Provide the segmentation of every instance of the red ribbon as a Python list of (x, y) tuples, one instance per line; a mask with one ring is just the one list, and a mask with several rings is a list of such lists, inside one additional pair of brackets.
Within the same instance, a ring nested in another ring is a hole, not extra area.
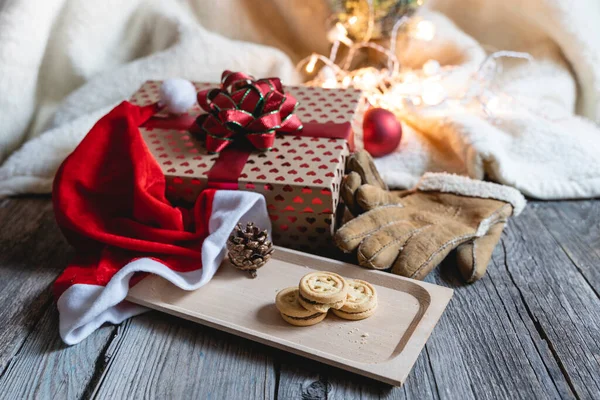
[(200, 107), (207, 112), (197, 118), (196, 122), (199, 128), (201, 137), (206, 140), (206, 148), (211, 153), (219, 153), (235, 141), (243, 138), (255, 148), (262, 151), (270, 150), (273, 146), (276, 131), (283, 133), (291, 133), (302, 129), (302, 124), (294, 112), (298, 103), (292, 95), (284, 93), (283, 86), (278, 78), (270, 78), (255, 80), (249, 75), (238, 72), (224, 71), (222, 75), (221, 87), (206, 90), (199, 92), (197, 97)]
[(223, 152), (219, 153), (218, 158), (208, 172), (207, 177), (207, 187), (209, 188), (231, 190), (238, 190), (238, 180), (245, 166), (251, 152), (236, 145), (232, 145), (227, 147)]
[[(238, 180), (242, 172), (251, 153), (248, 148), (237, 144), (228, 147), (221, 152), (212, 167), (209, 171), (207, 177), (209, 188), (233, 190), (238, 190)], [(313, 137), (335, 139), (347, 139), (351, 149), (351, 124), (348, 122), (340, 124), (330, 123), (326, 124), (314, 123), (305, 124), (303, 130), (298, 132), (295, 136), (308, 137)]]

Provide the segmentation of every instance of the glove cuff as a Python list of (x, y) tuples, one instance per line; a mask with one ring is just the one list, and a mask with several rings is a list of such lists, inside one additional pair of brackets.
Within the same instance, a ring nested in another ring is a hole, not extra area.
[(519, 191), (514, 188), (494, 183), (471, 179), (467, 177), (454, 174), (444, 173), (425, 173), (415, 188), (421, 191), (437, 191), (472, 197), (495, 199), (509, 203), (513, 206), (513, 215), (519, 215), (524, 208), (526, 204), (525, 198)]

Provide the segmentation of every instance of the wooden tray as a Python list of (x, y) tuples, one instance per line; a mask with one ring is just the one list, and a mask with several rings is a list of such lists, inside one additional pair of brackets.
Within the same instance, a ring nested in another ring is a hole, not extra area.
[[(394, 385), (400, 385), (404, 382), (419, 354), (453, 294), (452, 289), (401, 277), (384, 272), (369, 270), (349, 264), (278, 247), (272, 259), (258, 271), (256, 280), (225, 262), (210, 283), (195, 291), (187, 292), (156, 276), (146, 278), (131, 289), (127, 300), (309, 358)], [(301, 277), (312, 270), (323, 270), (335, 272), (345, 277), (363, 279), (373, 284), (378, 292), (379, 306), (375, 315), (362, 321), (345, 321), (330, 313), (324, 321), (311, 327), (294, 327), (284, 322), (274, 304), (276, 293), (282, 288), (297, 285)]]

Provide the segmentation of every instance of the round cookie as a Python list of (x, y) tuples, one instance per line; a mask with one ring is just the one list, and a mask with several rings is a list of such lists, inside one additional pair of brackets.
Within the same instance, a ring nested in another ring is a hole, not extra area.
[(319, 312), (326, 312), (331, 308), (337, 309), (342, 307), (345, 303), (348, 289), (347, 284), (343, 277), (334, 273), (323, 271), (306, 274), (300, 281), (299, 288), (299, 296), (298, 300), (301, 305), (308, 310)]
[(350, 320), (360, 320), (365, 319), (371, 316), (376, 312), (376, 308), (373, 308), (373, 309), (362, 312), (354, 313), (348, 313), (340, 310), (334, 309), (332, 309), (332, 312), (337, 316), (343, 319)]
[(315, 325), (320, 322), (324, 320), (327, 314), (328, 313), (317, 313), (312, 316), (306, 319), (291, 317), (281, 313), (281, 317), (287, 322), (292, 325), (301, 327), (304, 326), (310, 326)]
[(313, 312), (327, 313), (329, 309), (337, 309), (341, 308), (344, 304), (344, 300), (334, 303), (327, 303), (321, 304), (323, 303), (312, 302), (300, 296), (298, 300), (302, 307)]
[(339, 310), (333, 309), (334, 314), (342, 318), (352, 320), (358, 320), (367, 318), (375, 313), (377, 306), (377, 294), (374, 287), (368, 282), (356, 279), (357, 280), (347, 280), (348, 290), (346, 302)]
[(322, 321), (326, 317), (326, 313), (316, 312), (314, 310), (310, 311), (301, 306), (301, 305), (298, 301), (298, 293), (299, 291), (297, 287), (288, 287), (278, 292), (276, 299), (276, 306), (284, 320), (289, 323), (296, 326), (309, 326), (314, 325)]

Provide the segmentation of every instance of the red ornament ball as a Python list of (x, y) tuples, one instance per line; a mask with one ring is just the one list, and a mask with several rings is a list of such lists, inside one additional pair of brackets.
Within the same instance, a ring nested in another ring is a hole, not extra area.
[(380, 157), (392, 153), (398, 146), (401, 140), (402, 134), (402, 128), (400, 123), (394, 114), (387, 110), (380, 108), (371, 108), (365, 113), (363, 121), (363, 134), (364, 148), (374, 157)]

